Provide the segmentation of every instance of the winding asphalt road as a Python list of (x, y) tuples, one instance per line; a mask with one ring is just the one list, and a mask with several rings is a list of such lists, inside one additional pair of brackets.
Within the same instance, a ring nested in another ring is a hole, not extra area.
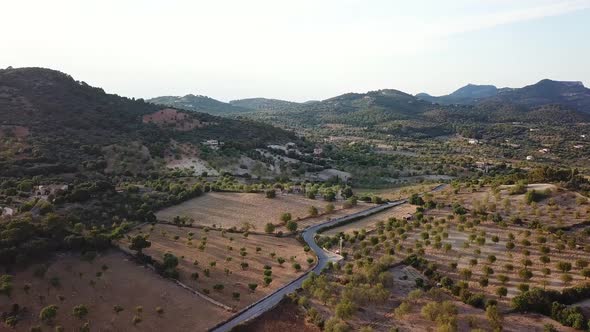
[(255, 318), (267, 311), (273, 308), (282, 300), (284, 296), (295, 291), (302, 286), (303, 281), (312, 273), (319, 274), (329, 262), (337, 262), (343, 258), (339, 255), (328, 251), (322, 248), (316, 243), (315, 238), (318, 232), (326, 228), (332, 227), (371, 215), (396, 206), (406, 203), (408, 201), (404, 199), (380, 205), (352, 214), (342, 217), (330, 220), (320, 224), (312, 226), (304, 230), (302, 234), (304, 240), (317, 256), (318, 262), (314, 268), (303, 275), (239, 312), (229, 320), (211, 329), (210, 332), (225, 332), (242, 323)]

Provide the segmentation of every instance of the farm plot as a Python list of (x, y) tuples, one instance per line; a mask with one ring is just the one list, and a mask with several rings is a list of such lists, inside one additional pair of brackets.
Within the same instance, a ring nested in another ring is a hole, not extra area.
[[(246, 227), (257, 232), (264, 232), (264, 228), (267, 223), (280, 224), (280, 218), (283, 213), (290, 213), (294, 220), (308, 216), (310, 206), (316, 206), (321, 214), (326, 202), (308, 199), (299, 195), (278, 195), (273, 199), (266, 198), (264, 194), (250, 193), (227, 193), (213, 192), (156, 212), (158, 220), (171, 221), (177, 216), (189, 218), (197, 225), (226, 228), (241, 228)], [(334, 203), (336, 211), (342, 208), (342, 203)]]
[[(585, 233), (567, 234), (548, 231), (557, 224), (544, 215), (537, 216), (534, 209), (555, 209), (550, 200), (562, 202), (557, 211), (564, 211), (566, 205), (577, 211), (585, 210), (587, 203), (578, 199), (579, 195), (553, 187), (552, 192), (537, 202), (535, 206), (524, 203), (525, 194), (509, 195), (508, 189), (502, 189), (498, 195), (494, 195), (490, 188), (436, 194), (425, 199), (434, 201), (436, 206), (426, 210), (423, 214), (415, 214), (415, 220), (408, 222), (399, 219), (380, 225), (375, 233), (345, 234), (345, 250), (349, 257), (362, 257), (369, 253), (375, 259), (387, 254), (392, 255), (397, 262), (412, 254), (420, 254), (430, 262), (436, 264), (436, 270), (456, 282), (465, 282), (472, 293), (484, 293), (487, 298), (497, 299), (504, 307), (512, 297), (529, 288), (536, 287), (558, 290), (584, 283), (590, 275), (590, 244)], [(563, 224), (572, 224), (578, 221), (572, 211), (563, 214)], [(335, 245), (338, 241), (332, 234), (329, 241), (322, 239), (323, 243)], [(509, 203), (502, 207), (505, 198)]]
[(363, 229), (368, 232), (376, 229), (379, 222), (386, 222), (390, 218), (402, 219), (403, 217), (416, 211), (416, 206), (411, 205), (406, 203), (392, 208), (358, 220), (354, 222), (350, 223), (328, 230), (323, 233), (326, 235), (335, 235), (341, 233), (350, 233), (354, 231), (359, 231)]
[(574, 225), (584, 222), (590, 215), (590, 207), (588, 199), (577, 193), (566, 190), (550, 184), (531, 184), (522, 188), (524, 192), (535, 192), (535, 195), (520, 193), (513, 193), (515, 186), (502, 186), (496, 193), (490, 188), (485, 188), (474, 191), (463, 189), (455, 195), (450, 188), (436, 195), (438, 201), (449, 205), (455, 203), (460, 204), (470, 211), (474, 210), (485, 213), (493, 213), (498, 214), (508, 222), (518, 220), (525, 223), (533, 222), (542, 226), (555, 227), (565, 227)]
[(427, 184), (423, 184), (407, 185), (394, 188), (384, 188), (375, 189), (365, 188), (356, 190), (357, 196), (379, 196), (383, 198), (383, 199), (396, 200), (407, 198), (413, 194), (418, 194), (430, 191), (438, 185), (438, 183), (429, 183)]
[[(315, 258), (310, 254), (306, 253), (303, 246), (293, 238), (280, 238), (272, 236), (251, 234), (244, 238), (243, 234), (176, 226), (157, 224), (153, 226), (149, 225), (139, 230), (131, 231), (130, 236), (142, 233), (149, 236), (151, 246), (142, 252), (160, 261), (166, 253), (171, 253), (178, 258), (179, 280), (190, 287), (206, 294), (225, 305), (239, 309), (252, 303), (301, 275), (315, 263)], [(128, 247), (128, 240), (121, 242), (121, 247)], [(255, 287), (254, 291), (249, 287)]]
[[(348, 208), (342, 208), (335, 211), (331, 213), (325, 213), (319, 216), (315, 217), (307, 217), (303, 219), (297, 221), (298, 229), (302, 229), (322, 223), (332, 219), (338, 218), (364, 210), (369, 209), (372, 205), (367, 203), (359, 202), (358, 205)], [(287, 232), (285, 225), (282, 225), (276, 229), (285, 233)], [(320, 205), (313, 205), (318, 207), (318, 210)]]
[[(451, 196), (443, 194), (433, 196), (435, 201), (444, 203), (446, 207), (442, 209), (433, 209), (426, 212), (425, 217), (441, 223), (430, 230), (415, 231), (408, 235), (409, 241), (422, 243), (439, 241), (436, 235), (432, 238), (434, 228), (444, 226), (442, 246), (438, 249), (431, 246), (424, 246), (427, 260), (436, 262), (444, 272), (458, 280), (467, 280), (473, 289), (483, 289), (489, 294), (498, 296), (500, 300), (504, 297), (510, 298), (518, 294), (522, 287), (537, 287), (559, 289), (584, 282), (586, 269), (590, 261), (590, 253), (582, 249), (587, 245), (585, 237), (560, 237), (542, 228), (576, 224), (586, 212), (585, 203), (578, 199), (578, 194), (560, 189), (552, 185), (540, 184), (527, 185), (526, 191), (534, 190), (545, 195), (536, 202), (526, 203), (525, 194), (510, 194), (511, 187), (504, 188), (494, 195), (489, 187), (472, 192), (459, 192)], [(449, 205), (458, 204), (468, 209), (466, 215), (454, 214)], [(449, 221), (442, 226), (443, 217)], [(485, 219), (483, 213), (487, 212), (489, 217)]]
[[(115, 251), (102, 254), (90, 261), (84, 261), (73, 255), (61, 256), (43, 265), (34, 266), (13, 275), (13, 288), (10, 297), (0, 295), (0, 312), (13, 312), (14, 304), (18, 304), (18, 321), (15, 327), (17, 331), (29, 331), (32, 326), (43, 326), (42, 331), (57, 330), (54, 326), (61, 326), (67, 331), (77, 331), (87, 323), (92, 331), (124, 331), (128, 330), (147, 331), (166, 331), (173, 325), (175, 331), (204, 331), (221, 321), (230, 317), (231, 313), (210, 303), (141, 266), (129, 261), (126, 255)], [(39, 317), (42, 309), (52, 305), (57, 306), (55, 318), (43, 322)], [(76, 317), (74, 311), (78, 305)], [(4, 331), (5, 325), (0, 328)]]

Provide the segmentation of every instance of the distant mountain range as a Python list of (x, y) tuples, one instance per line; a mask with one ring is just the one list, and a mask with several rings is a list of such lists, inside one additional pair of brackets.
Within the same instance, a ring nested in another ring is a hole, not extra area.
[(444, 104), (472, 104), (483, 99), (496, 96), (501, 91), (511, 90), (508, 88), (499, 89), (493, 85), (479, 85), (469, 84), (448, 95), (440, 96), (432, 96), (426, 93), (420, 93), (415, 96), (418, 98), (435, 103)]
[(259, 98), (250, 98), (248, 99), (243, 99), (230, 101), (231, 105), (243, 108), (254, 110), (275, 110), (275, 111), (298, 107), (301, 103), (287, 101), (275, 99)]
[(488, 105), (492, 103), (529, 107), (538, 107), (548, 105), (558, 106), (562, 109), (572, 110), (590, 114), (590, 90), (580, 82), (556, 81), (545, 79), (535, 84), (519, 88), (498, 88), (493, 85), (481, 85), (469, 84), (448, 95), (440, 96), (432, 96), (426, 93), (420, 93), (414, 96), (397, 90), (389, 89), (380, 90), (363, 93), (348, 93), (321, 101), (312, 101), (301, 103), (275, 99), (259, 98), (254, 98), (235, 100), (226, 103), (205, 96), (189, 95), (182, 97), (166, 96), (149, 99), (148, 102), (216, 115), (232, 116), (255, 112), (278, 113), (274, 115), (288, 116), (289, 112), (304, 113), (316, 119), (307, 119), (311, 122), (322, 122), (344, 112), (348, 116), (357, 111), (362, 111), (354, 117), (371, 117), (380, 112), (390, 113), (385, 118), (402, 118), (414, 115), (433, 108), (433, 104), (442, 106), (461, 105)]
[(148, 102), (161, 105), (179, 108), (199, 112), (203, 112), (215, 115), (221, 115), (251, 111), (251, 109), (242, 107), (241, 106), (223, 102), (217, 100), (206, 96), (189, 94), (182, 97), (176, 96), (163, 96), (150, 99), (147, 100)]
[(184, 96), (165, 96), (157, 97), (146, 100), (148, 102), (164, 106), (174, 107), (192, 111), (208, 113), (214, 115), (234, 115), (246, 112), (259, 111), (278, 111), (296, 108), (304, 104), (276, 99), (260, 98), (253, 98), (233, 100), (228, 103), (217, 100), (206, 96), (189, 94)]
[(586, 88), (581, 82), (559, 81), (544, 79), (535, 84), (526, 86), (522, 88), (498, 88), (492, 85), (477, 85), (469, 84), (448, 95), (435, 97), (424, 93), (416, 94), (417, 98), (431, 102), (445, 105), (456, 104), (474, 104), (491, 101), (509, 103), (531, 107), (546, 105), (561, 105), (571, 109), (583, 112), (590, 113), (590, 89)]

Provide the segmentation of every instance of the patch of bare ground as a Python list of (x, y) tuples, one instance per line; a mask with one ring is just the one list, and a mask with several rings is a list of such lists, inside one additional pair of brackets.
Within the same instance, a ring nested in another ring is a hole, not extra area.
[[(160, 224), (148, 225), (139, 230), (132, 231), (129, 235), (133, 236), (140, 233), (149, 234), (150, 248), (144, 250), (145, 254), (161, 261), (165, 253), (171, 253), (179, 259), (178, 269), (180, 274), (179, 280), (194, 289), (207, 294), (214, 299), (228, 306), (241, 309), (267, 295), (304, 273), (315, 261), (314, 257), (304, 251), (303, 245), (293, 238), (280, 238), (273, 236), (249, 234), (247, 238), (240, 233), (233, 233)], [(271, 267), (271, 284), (266, 286), (264, 280), (265, 265)], [(127, 240), (122, 240), (121, 245), (124, 249), (129, 245)], [(249, 289), (249, 284), (257, 284), (255, 291)], [(295, 270), (294, 263), (300, 264), (301, 270)], [(279, 256), (285, 260), (282, 265), (278, 262)], [(308, 262), (307, 258), (312, 258), (314, 262)], [(241, 266), (244, 262), (248, 266)]]
[(179, 131), (189, 131), (198, 128), (204, 127), (206, 124), (190, 116), (189, 114), (181, 112), (171, 108), (167, 108), (148, 115), (144, 115), (142, 119), (143, 123), (153, 123), (161, 127), (167, 127)]
[(188, 169), (192, 170), (194, 175), (201, 175), (204, 173), (215, 176), (219, 173), (214, 169), (204, 160), (200, 158), (200, 152), (199, 148), (192, 144), (186, 143), (179, 143), (173, 140), (172, 140), (170, 145), (165, 154), (164, 160), (167, 168), (184, 170)]
[[(0, 295), (0, 312), (9, 312), (13, 304), (18, 304), (22, 311), (22, 319), (17, 323), (15, 331), (28, 331), (33, 326), (41, 325), (43, 331), (53, 331), (55, 326), (62, 326), (67, 331), (78, 331), (81, 326), (88, 322), (92, 331), (169, 331), (172, 325), (175, 331), (203, 331), (230, 317), (231, 313), (209, 303), (188, 291), (161, 277), (151, 270), (128, 260), (127, 256), (120, 252), (113, 251), (98, 255), (93, 261), (83, 261), (76, 255), (61, 255), (47, 263), (47, 270), (41, 277), (38, 271), (42, 271), (41, 265), (33, 266), (25, 270), (16, 272), (13, 280), (14, 288), (10, 297)], [(50, 326), (39, 319), (39, 314), (42, 308), (53, 304), (57, 306), (57, 315)], [(74, 306), (84, 305), (88, 310), (88, 314), (79, 319), (72, 315)], [(120, 306), (121, 312), (115, 313), (114, 306)], [(2, 325), (0, 331), (10, 330)], [(161, 308), (161, 313), (157, 313), (157, 308)]]

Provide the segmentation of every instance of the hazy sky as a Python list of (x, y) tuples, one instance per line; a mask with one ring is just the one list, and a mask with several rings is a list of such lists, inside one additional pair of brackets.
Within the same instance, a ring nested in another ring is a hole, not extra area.
[(393, 88), (412, 93), (446, 94), (467, 83), (489, 84), (518, 87), (546, 78), (581, 81), (590, 86), (590, 0), (399, 0), (210, 0), (163, 0), (159, 1), (143, 0), (10, 0), (0, 4), (0, 67), (42, 66), (64, 71), (77, 79), (121, 95), (139, 97), (166, 95), (202, 94), (223, 100), (260, 96), (300, 101), (328, 98), (346, 92), (361, 92), (384, 88)]

